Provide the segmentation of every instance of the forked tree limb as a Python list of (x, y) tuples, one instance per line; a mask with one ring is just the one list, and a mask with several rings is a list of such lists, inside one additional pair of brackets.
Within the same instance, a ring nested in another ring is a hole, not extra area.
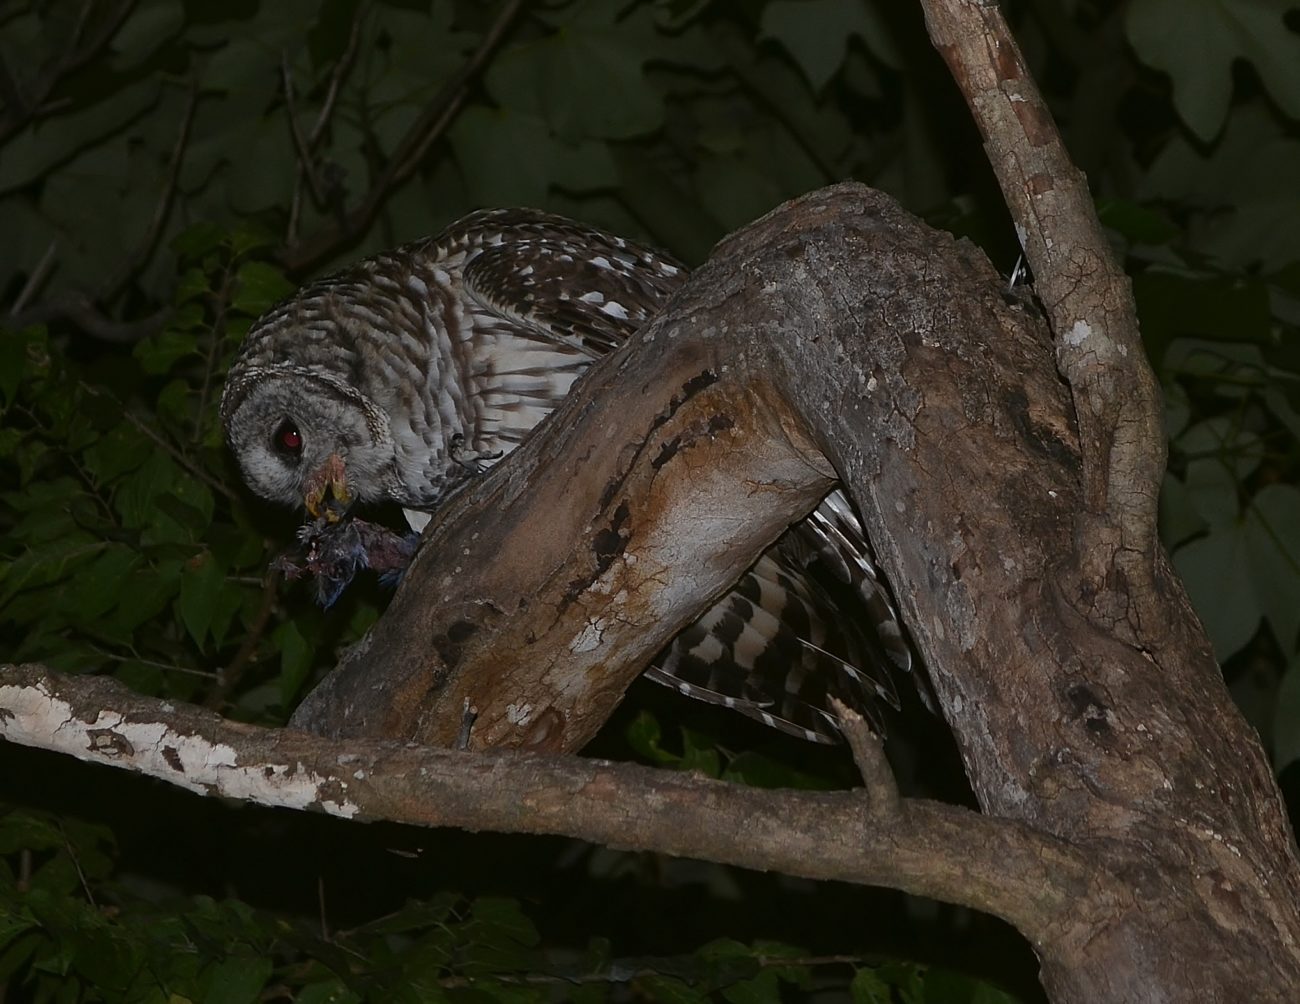
[[(339, 736), (396, 736), (441, 745), (454, 741), (466, 698), (479, 713), (470, 744), (565, 750), (581, 746), (651, 655), (839, 476), (854, 500), (928, 669), (985, 813), (1026, 823), (1088, 852), (1097, 883), (1046, 936), (1034, 936), (1047, 985), (1057, 1001), (1232, 1000), (1300, 984), (1300, 866), (1266, 756), (1227, 694), (1207, 640), (1161, 551), (1154, 553), (1158, 623), (1141, 617), (1118, 628), (1079, 601), (1092, 588), (1084, 562), (1073, 561), (1086, 492), (1070, 390), (1059, 380), (1052, 337), (1039, 316), (1003, 298), (1003, 282), (978, 250), (925, 227), (880, 193), (843, 184), (793, 201), (727, 239), (657, 318), (621, 351), (600, 362), (533, 438), (435, 516), (418, 557), (376, 632), (299, 709), (297, 725)], [(1132, 584), (1121, 575), (1106, 588), (1121, 601)], [(1108, 877), (1116, 874), (1131, 890), (1116, 900)]]
[(336, 741), (292, 730), (263, 729), (229, 721), (198, 707), (139, 696), (109, 678), (66, 676), (36, 665), (0, 665), (0, 738), (147, 775), (195, 792), (299, 810), (313, 810), (359, 821), (385, 820), (424, 826), (570, 836), (612, 846), (671, 854), (812, 878), (879, 885), (963, 904), (1001, 916), (1032, 933), (1049, 931), (1095, 883), (1085, 860), (1065, 843), (1017, 823), (930, 801), (903, 799), (888, 814), (877, 813), (861, 790), (834, 792), (771, 791), (630, 764), (510, 751), (464, 753), (383, 741)]
[[(1094, 614), (1135, 643), (1139, 633), (1147, 646), (1160, 641), (1157, 503), (1165, 462), (1163, 411), (1158, 385), (1145, 357), (1130, 286), (1100, 225), (1085, 176), (1073, 165), (1051, 115), (996, 2), (989, 0), (921, 0), (930, 37), (947, 63), (981, 133), (1053, 331), (1059, 369), (1072, 388), (1082, 447), (1084, 504), (1079, 513), (1077, 551), (1090, 590), (1083, 602), (1095, 605)], [(1123, 590), (1113, 589), (1116, 570), (1127, 580)]]

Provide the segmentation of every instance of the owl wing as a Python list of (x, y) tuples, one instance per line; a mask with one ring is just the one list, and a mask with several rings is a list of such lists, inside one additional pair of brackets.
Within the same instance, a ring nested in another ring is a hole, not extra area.
[(732, 590), (676, 637), (646, 673), (647, 678), (702, 701), (725, 705), (798, 738), (825, 743), (839, 741), (839, 723), (828, 702), (833, 696), (864, 716), (880, 732), (885, 731), (880, 706), (900, 707), (892, 672), (911, 670), (911, 652), (884, 584), (878, 577), (859, 524), (845, 495), (836, 489), (803, 521), (796, 524), (744, 574)]
[[(836, 490), (757, 561), (728, 593), (672, 641), (646, 672), (648, 678), (699, 700), (725, 705), (800, 738), (824, 743), (839, 740), (838, 724), (827, 700), (834, 695), (883, 730), (879, 704), (899, 705), (890, 669), (910, 670), (912, 656), (848, 498)], [(672, 259), (572, 221), (527, 209), (478, 213), (468, 219), (463, 239), (477, 244), (463, 267), (464, 294), (489, 316), (492, 339), (487, 393), (516, 398), (522, 389), (537, 401), (550, 395), (553, 408), (565, 394), (546, 381), (560, 371), (576, 373), (619, 344), (657, 312), (687, 277), (685, 268)]]
[(480, 230), (487, 235), (506, 229), (510, 240), (488, 241), (468, 259), (463, 269), (464, 290), (471, 299), (506, 322), (519, 324), (524, 338), (528, 332), (562, 352), (574, 352), (592, 360), (615, 348), (656, 313), (688, 276), (685, 267), (668, 256), (564, 218), (532, 210), (499, 210), (473, 214), (468, 232)]

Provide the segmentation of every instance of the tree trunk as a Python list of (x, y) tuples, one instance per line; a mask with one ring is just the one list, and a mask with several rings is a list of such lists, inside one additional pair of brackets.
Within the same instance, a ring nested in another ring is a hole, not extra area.
[(1025, 822), (1082, 850), (1095, 866), (1095, 892), (1032, 933), (1051, 997), (1060, 1002), (1289, 999), (1300, 982), (1300, 882), (1294, 843), (1261, 744), (1231, 703), (1203, 632), (1162, 554), (1154, 557), (1154, 592), (1126, 608), (1158, 611), (1159, 619), (1113, 618), (1135, 586), (1112, 569), (1103, 605), (1075, 530), (1084, 511), (1081, 456), (1069, 389), (1058, 376), (1050, 334), (1038, 314), (1004, 297), (1004, 282), (975, 248), (925, 227), (880, 194), (846, 184), (798, 200), (727, 240), (660, 317), (617, 357), (605, 361), (523, 453), (445, 511), (376, 637), (306, 704), (297, 722), (341, 734), (392, 734), (445, 742), (456, 733), (464, 700), (479, 708), (476, 742), (568, 749), (581, 745), (653, 652), (826, 487), (830, 464), (850, 489), (929, 671), (985, 813)]

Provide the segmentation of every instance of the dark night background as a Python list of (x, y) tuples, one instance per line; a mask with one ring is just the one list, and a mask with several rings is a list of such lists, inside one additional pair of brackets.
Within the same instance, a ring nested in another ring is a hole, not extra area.
[[(296, 519), (248, 496), (222, 444), (214, 407), (226, 366), (252, 320), (302, 281), (367, 253), (427, 234), (478, 206), (532, 205), (571, 215), (702, 262), (714, 241), (794, 195), (848, 177), (885, 189), (931, 223), (978, 242), (1006, 275), (1016, 266), (1017, 245), (965, 107), (925, 36), (918, 4), (885, 0), (448, 0), (356, 3), (337, 0), (0, 0), (0, 658), (114, 675), (141, 692), (205, 704), (237, 719), (275, 726), (384, 606), (385, 590), (362, 581), (328, 612), (315, 608), (305, 587), (266, 578), (267, 562), (291, 541)], [(889, 892), (815, 883), (546, 839), (356, 824), (210, 799), (40, 752), (0, 746), (0, 1001), (418, 1001), (443, 999), (1040, 1001), (1030, 948), (999, 921)], [(1013, 0), (1003, 4), (1134, 284), (1148, 354), (1165, 388), (1171, 461), (1162, 499), (1162, 536), (1209, 630), (1235, 698), (1269, 746), (1294, 815), (1300, 804), (1300, 488), (1300, 7), (1283, 0)], [(588, 752), (771, 785), (842, 786), (856, 783), (847, 753), (804, 745), (640, 682)], [(943, 725), (915, 710), (891, 722), (890, 754), (907, 791), (973, 804)]]

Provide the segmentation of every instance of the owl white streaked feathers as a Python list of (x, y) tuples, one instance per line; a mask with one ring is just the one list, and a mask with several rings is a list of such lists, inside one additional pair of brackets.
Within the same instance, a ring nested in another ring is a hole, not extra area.
[[(310, 284), (257, 320), (230, 371), (220, 406), (226, 437), (252, 490), (269, 500), (310, 510), (383, 501), (397, 502), (415, 518), (436, 508), (451, 492), (522, 442), (594, 360), (616, 346), (654, 314), (687, 277), (684, 267), (667, 257), (605, 232), (532, 209), (474, 212), (434, 237), (379, 254)], [(730, 592), (678, 636), (647, 671), (648, 677), (698, 699), (726, 705), (799, 737), (824, 742), (838, 738), (838, 722), (827, 701), (834, 695), (879, 723), (878, 700), (897, 705), (889, 668), (909, 669), (911, 656), (892, 606), (877, 577), (861, 528), (846, 497), (837, 490), (763, 555)]]

